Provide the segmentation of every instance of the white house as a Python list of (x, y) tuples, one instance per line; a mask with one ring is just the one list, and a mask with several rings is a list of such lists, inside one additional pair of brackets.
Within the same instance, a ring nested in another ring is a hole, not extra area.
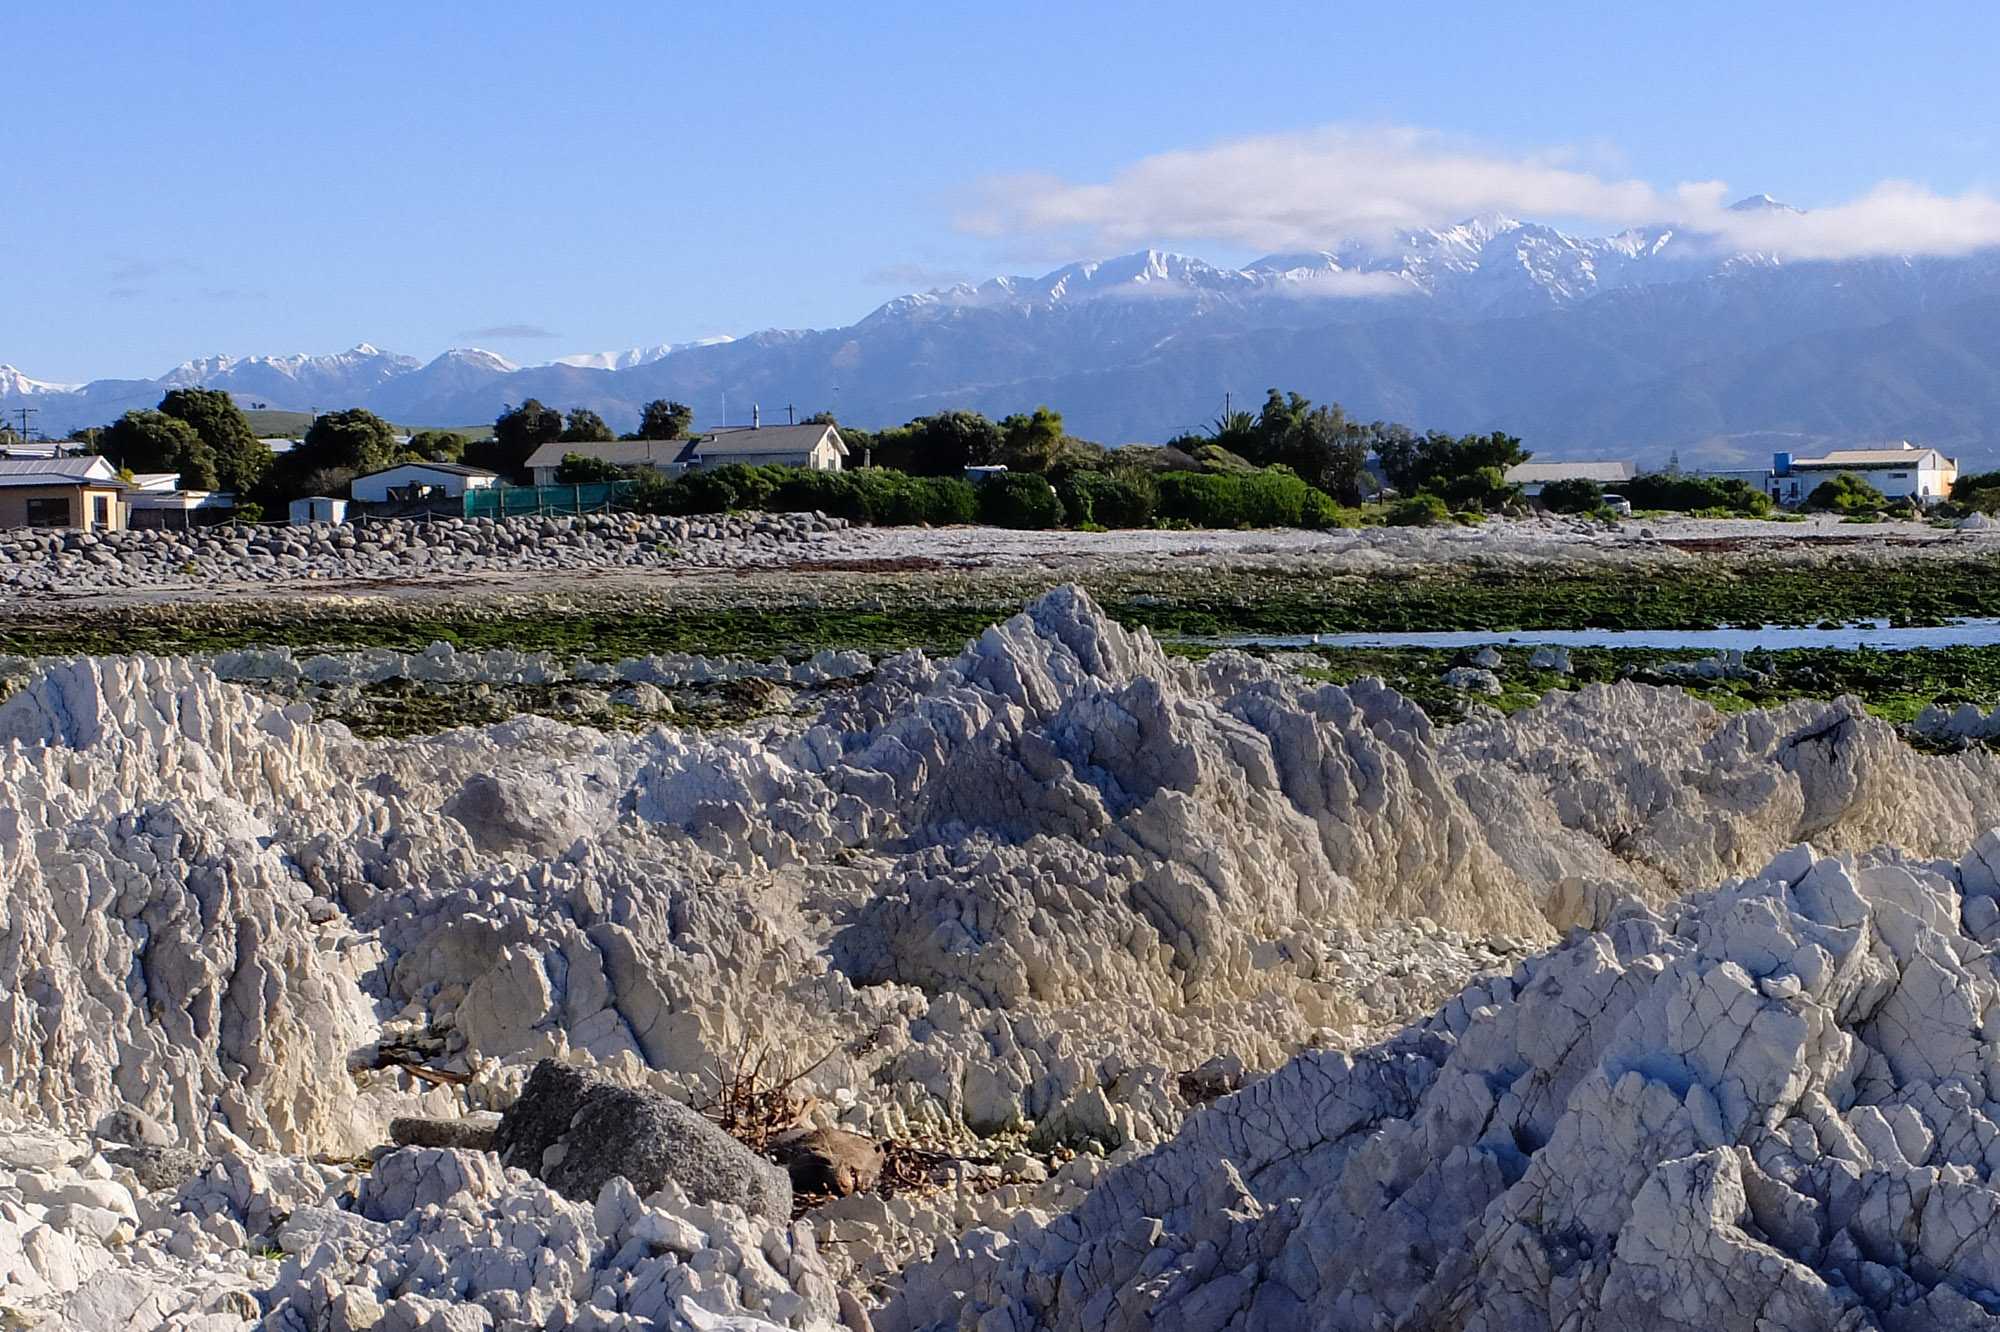
[(568, 442), (554, 441), (538, 447), (526, 461), (536, 486), (554, 485), (564, 457), (572, 454), (609, 462), (628, 471), (655, 469), (675, 476), (686, 467), (679, 460), (692, 442), (684, 440), (617, 440), (588, 442), (574, 441)]
[(1806, 499), (1819, 484), (1843, 473), (1851, 473), (1868, 482), (1887, 498), (1914, 497), (1921, 502), (1947, 498), (1958, 474), (1958, 463), (1934, 449), (1904, 441), (1872, 449), (1831, 450), (1819, 457), (1799, 457), (1783, 452), (1774, 456), (1773, 483), (1782, 502), (1793, 503)]
[(185, 530), (208, 518), (218, 518), (235, 507), (235, 497), (231, 493), (181, 488), (179, 473), (135, 473), (126, 485), (124, 497), (128, 512), (128, 526), (134, 529), (163, 528)]
[(1637, 474), (1636, 465), (1627, 461), (1599, 461), (1541, 462), (1530, 461), (1511, 466), (1503, 476), (1508, 484), (1519, 485), (1526, 496), (1538, 496), (1546, 484), (1567, 480), (1586, 480), (1601, 486), (1613, 486), (1633, 479)]
[(350, 493), (355, 501), (374, 503), (421, 498), (431, 490), (441, 491), (447, 497), (456, 498), (471, 490), (489, 488), (500, 483), (498, 473), (457, 463), (411, 462), (401, 464), (356, 478), (350, 485)]
[(832, 471), (841, 470), (849, 451), (837, 428), (826, 423), (723, 429), (688, 444), (679, 459), (688, 469), (737, 463), (753, 465), (777, 465)]
[(337, 524), (346, 522), (347, 500), (322, 496), (313, 496), (290, 501), (288, 518), (290, 525), (307, 525), (319, 522)]
[(841, 470), (849, 450), (835, 426), (820, 424), (727, 428), (693, 440), (670, 441), (638, 440), (551, 442), (538, 447), (526, 462), (537, 486), (554, 485), (564, 457), (572, 454), (609, 462), (630, 472), (650, 468), (676, 476), (688, 470), (736, 463)]

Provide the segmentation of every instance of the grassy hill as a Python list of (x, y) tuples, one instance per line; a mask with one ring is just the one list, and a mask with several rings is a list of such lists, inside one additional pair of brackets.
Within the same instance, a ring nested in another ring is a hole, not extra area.
[[(311, 413), (268, 409), (246, 409), (244, 414), (249, 420), (252, 430), (261, 438), (302, 437), (314, 419)], [(417, 430), (438, 428), (451, 430), (463, 435), (469, 440), (484, 439), (492, 436), (493, 430), (491, 423), (474, 425), (435, 426), (395, 424), (397, 432), (413, 432)]]

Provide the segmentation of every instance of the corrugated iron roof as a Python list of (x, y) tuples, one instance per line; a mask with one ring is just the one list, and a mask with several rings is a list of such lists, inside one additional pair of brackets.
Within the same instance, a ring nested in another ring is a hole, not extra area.
[(1575, 479), (1603, 482), (1628, 481), (1637, 475), (1636, 466), (1630, 461), (1530, 462), (1514, 465), (1506, 471), (1505, 480), (1511, 484), (1544, 484), (1560, 480)]

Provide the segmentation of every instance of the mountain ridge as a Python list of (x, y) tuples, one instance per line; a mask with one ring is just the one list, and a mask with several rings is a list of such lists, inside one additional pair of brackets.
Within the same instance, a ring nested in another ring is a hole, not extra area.
[[(1665, 226), (1581, 239), (1541, 224), (1488, 214), (1442, 229), (1408, 232), (1392, 246), (1271, 254), (1234, 269), (1159, 249), (1069, 264), (1038, 276), (1004, 276), (899, 296), (840, 329), (766, 329), (740, 337), (573, 355), (525, 368), (480, 349), (452, 349), (426, 362), (363, 344), (334, 356), (213, 356), (186, 362), (159, 378), (60, 385), (0, 368), (0, 410), (32, 405), (49, 432), (105, 423), (157, 390), (198, 382), (268, 406), (307, 411), (362, 405), (402, 421), (468, 425), (528, 398), (596, 410), (615, 426), (630, 427), (644, 401), (664, 396), (691, 403), (701, 426), (747, 423), (750, 405), (834, 411), (848, 423), (877, 428), (949, 405), (1002, 413), (1048, 403), (1080, 433), (1112, 443), (1166, 437), (1212, 417), (1228, 391), (1247, 404), (1272, 385), (1343, 403), (1356, 415), (1454, 431), (1507, 428), (1548, 458), (1591, 453), (1737, 462), (1742, 438), (1850, 441), (1906, 435), (1980, 455), (2000, 417), (2000, 249), (1954, 258), (1782, 262), (1765, 255), (1726, 252)], [(1738, 208), (1786, 208), (1756, 195)]]

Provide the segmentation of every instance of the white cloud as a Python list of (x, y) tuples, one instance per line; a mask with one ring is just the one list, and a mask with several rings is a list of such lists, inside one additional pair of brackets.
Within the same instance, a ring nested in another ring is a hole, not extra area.
[(1959, 255), (2000, 243), (2000, 202), (1978, 191), (1944, 197), (1907, 181), (1885, 181), (1863, 196), (1847, 202), (1803, 212), (1765, 211), (1723, 214), (1714, 230), (1734, 248), (1777, 254), (1786, 258), (1846, 258), (1870, 255)]
[(1263, 136), (1143, 158), (1102, 183), (1074, 183), (1049, 174), (994, 177), (977, 183), (954, 225), (965, 232), (997, 238), (1061, 237), (1103, 248), (1209, 241), (1263, 251), (1327, 248), (1347, 241), (1376, 242), (1409, 228), (1446, 225), (1483, 212), (1620, 227), (1662, 222), (1715, 237), (1722, 246), (1795, 258), (1832, 258), (1871, 254), (1956, 254), (2000, 243), (2000, 202), (1978, 192), (1945, 197), (1908, 182), (1888, 181), (1856, 200), (1810, 211), (1727, 209), (1728, 188), (1720, 181), (1683, 183), (1668, 191), (1640, 179), (1614, 178), (1567, 164), (1559, 153), (1514, 158), (1424, 130), (1402, 127), (1329, 127), (1305, 132)]

